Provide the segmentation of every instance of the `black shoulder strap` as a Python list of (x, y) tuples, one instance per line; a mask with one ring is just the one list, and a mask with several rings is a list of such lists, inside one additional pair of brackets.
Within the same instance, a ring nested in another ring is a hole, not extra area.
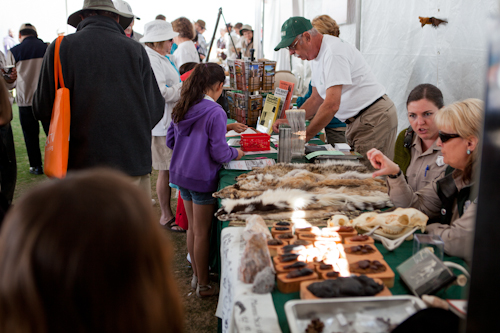
[(447, 175), (436, 182), (437, 188), (437, 194), (440, 199), (442, 204), (441, 213), (441, 218), (440, 223), (445, 224), (450, 224), (453, 212), (453, 207), (458, 191), (453, 178), (451, 172), (448, 174), (448, 167), (445, 173)]
[(404, 140), (404, 148), (405, 148), (409, 149), (411, 146), (412, 145), (414, 132), (411, 126), (410, 125), (406, 131), (406, 132)]

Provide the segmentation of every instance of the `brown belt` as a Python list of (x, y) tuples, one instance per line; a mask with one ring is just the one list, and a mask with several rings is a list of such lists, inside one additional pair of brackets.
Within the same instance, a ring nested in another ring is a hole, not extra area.
[(381, 96), (372, 103), (363, 109), (356, 115), (352, 117), (345, 120), (345, 123), (348, 124), (352, 123), (367, 110), (379, 101), (383, 99), (383, 96)]

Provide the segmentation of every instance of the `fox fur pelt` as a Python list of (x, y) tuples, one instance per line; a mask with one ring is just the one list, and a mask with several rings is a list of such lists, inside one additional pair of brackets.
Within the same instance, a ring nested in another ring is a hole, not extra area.
[(286, 211), (292, 213), (296, 211), (309, 211), (319, 209), (325, 210), (330, 212), (352, 210), (373, 210), (393, 206), (387, 194), (379, 191), (367, 191), (363, 193), (345, 193), (345, 189), (323, 189), (312, 192), (296, 189), (277, 189), (266, 191), (254, 198), (231, 199), (223, 199), (221, 203), (221, 207), (215, 215), (221, 220), (234, 219), (241, 219), (243, 215), (249, 214), (274, 213)]

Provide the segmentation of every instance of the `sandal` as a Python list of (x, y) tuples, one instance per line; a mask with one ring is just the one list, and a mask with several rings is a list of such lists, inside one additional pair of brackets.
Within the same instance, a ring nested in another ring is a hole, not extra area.
[[(216, 285), (209, 285), (211, 284), (205, 285), (199, 285), (198, 283), (196, 291), (196, 295), (200, 298), (204, 298), (213, 296), (217, 296), (219, 293), (219, 287)], [(203, 295), (199, 293), (201, 292), (207, 292), (205, 291), (211, 291), (208, 293)]]
[(194, 275), (193, 275), (191, 283), (191, 288), (195, 290), (197, 289), (198, 281), (198, 277)]
[[(172, 218), (172, 219), (168, 221), (163, 225), (161, 226), (173, 232), (185, 233), (187, 231), (183, 229), (175, 223), (175, 217)], [(176, 227), (180, 228), (180, 230), (176, 229), (173, 228)]]

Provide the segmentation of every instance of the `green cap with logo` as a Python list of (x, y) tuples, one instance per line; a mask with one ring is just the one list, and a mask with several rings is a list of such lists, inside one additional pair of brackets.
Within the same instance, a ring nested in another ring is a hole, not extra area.
[(282, 48), (285, 48), (291, 45), (295, 38), (299, 35), (313, 28), (311, 22), (307, 18), (296, 16), (298, 17), (292, 17), (283, 23), (281, 30), (281, 39), (280, 43), (276, 46), (274, 50), (277, 51)]

